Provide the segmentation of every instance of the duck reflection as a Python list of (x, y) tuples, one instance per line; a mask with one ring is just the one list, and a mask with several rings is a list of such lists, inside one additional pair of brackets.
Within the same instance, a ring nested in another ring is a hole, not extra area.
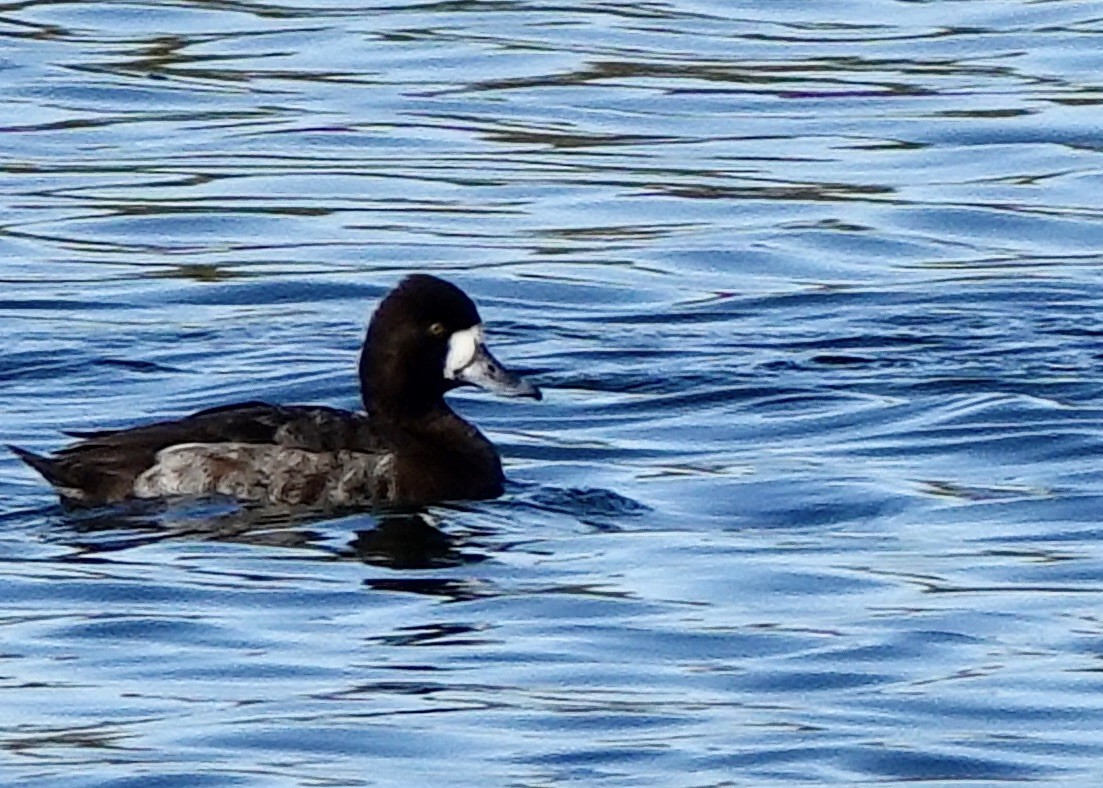
[[(194, 504), (184, 508), (153, 504), (62, 514), (63, 521), (50, 528), (51, 533), (62, 535), (55, 540), (77, 550), (69, 559), (75, 561), (95, 560), (97, 556), (170, 540), (198, 540), (316, 551), (329, 559), (350, 560), (393, 569), (430, 569), (483, 562), (488, 557), (473, 535), (453, 536), (438, 527), (436, 518), (425, 510), (365, 512), (327, 512), (325, 520), (319, 520), (319, 512), (244, 508), (229, 504), (208, 503), (198, 508)], [(352, 539), (335, 542), (333, 526), (352, 527)], [(432, 581), (423, 579), (424, 593), (450, 595), (444, 587), (435, 588)], [(403, 590), (416, 590), (401, 583)]]
[(471, 548), (470, 540), (461, 540), (438, 529), (426, 512), (392, 513), (379, 518), (376, 527), (358, 530), (348, 545), (354, 556), (365, 563), (400, 569), (417, 569), (477, 563), (487, 559), (485, 554)]

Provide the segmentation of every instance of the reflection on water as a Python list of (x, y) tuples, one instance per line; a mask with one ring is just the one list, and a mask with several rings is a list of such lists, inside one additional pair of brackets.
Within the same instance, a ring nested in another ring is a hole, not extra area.
[(63, 430), (113, 427), (251, 398), (357, 407), (355, 359), (370, 308), (404, 272), (445, 274), (474, 294), (503, 357), (539, 379), (546, 401), (504, 404), (461, 392), (454, 403), (500, 445), (513, 486), (503, 499), (415, 513), (257, 512), (211, 502), (70, 513), (11, 455), (0, 455), (1, 773), (13, 785), (470, 784), (685, 784), (905, 781), (1099, 780), (1101, 451), (1100, 172), (1100, 23), (1090, 4), (1071, 2), (597, 3), (81, 2), (28, 2), (0, 7), (5, 110), (0, 133), (0, 395), (5, 441), (42, 450), (61, 444)]
[[(398, 569), (423, 569), (476, 563), (487, 559), (474, 538), (449, 535), (429, 512), (396, 513), (341, 513), (308, 509), (259, 509), (240, 507), (229, 501), (194, 502), (185, 500), (166, 504), (152, 501), (136, 501), (123, 505), (87, 510), (50, 507), (40, 512), (25, 512), (28, 517), (45, 515), (50, 523), (49, 540), (74, 550), (67, 560), (82, 561), (166, 541), (197, 540), (276, 548), (298, 548), (318, 552), (315, 558), (352, 559), (373, 565)], [(310, 526), (324, 520), (350, 530), (354, 536), (344, 547), (331, 545), (326, 535)]]

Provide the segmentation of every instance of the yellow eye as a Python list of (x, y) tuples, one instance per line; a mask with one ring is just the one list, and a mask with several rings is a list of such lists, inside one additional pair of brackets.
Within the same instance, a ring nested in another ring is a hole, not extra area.
[(439, 322), (435, 322), (428, 329), (430, 335), (438, 338), (443, 336), (446, 332), (445, 326)]

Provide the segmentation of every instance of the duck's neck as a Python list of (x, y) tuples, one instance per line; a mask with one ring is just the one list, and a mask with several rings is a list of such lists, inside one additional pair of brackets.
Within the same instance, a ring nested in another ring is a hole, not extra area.
[(439, 372), (427, 372), (433, 366), (414, 363), (402, 353), (395, 351), (380, 356), (373, 354), (370, 344), (366, 343), (360, 356), (359, 371), (362, 400), (366, 411), (376, 420), (400, 423), (454, 415), (442, 398), (448, 387)]
[(409, 407), (409, 403), (399, 403), (365, 399), (365, 407), (371, 422), (378, 425), (391, 425), (399, 429), (420, 431), (428, 428), (439, 429), (446, 425), (454, 427), (470, 427), (471, 425), (459, 416), (442, 399), (432, 404), (418, 404), (414, 407)]

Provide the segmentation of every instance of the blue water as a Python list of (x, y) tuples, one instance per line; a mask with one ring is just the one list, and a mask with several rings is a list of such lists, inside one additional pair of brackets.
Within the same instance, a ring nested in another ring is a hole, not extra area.
[(43, 482), (8, 453), (0, 457), (0, 783), (25, 786), (726, 785), (898, 783), (1103, 783), (1103, 93), (1103, 17), (1095, 4), (1060, 0), (568, 3), (502, 2), (31, 2), (0, 5), (0, 439), (43, 451), (64, 444), (63, 429), (108, 428), (250, 398), (356, 407), (355, 357), (373, 304), (407, 271), (432, 271), (463, 285), (480, 305), (498, 355), (544, 387), (545, 402), (507, 402), (460, 391), (452, 402), (500, 446), (512, 484), (500, 501), (433, 507), (424, 518), (385, 520), (363, 512), (328, 520), (242, 514), (219, 502), (65, 514)]

